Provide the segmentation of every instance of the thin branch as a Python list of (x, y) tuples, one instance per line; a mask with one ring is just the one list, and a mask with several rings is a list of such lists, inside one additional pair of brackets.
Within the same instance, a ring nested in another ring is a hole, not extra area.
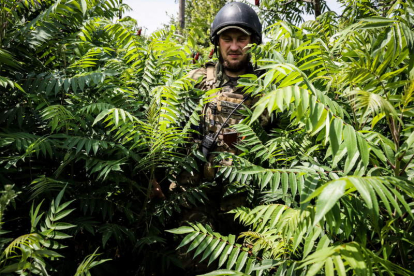
[(387, 163), (395, 170), (396, 166), (394, 165), (387, 159)]
[(405, 170), (406, 170), (408, 166), (414, 158), (414, 154), (413, 154), (410, 159), (406, 164), (404, 167), (404, 168), (401, 169), (399, 173), (400, 176)]

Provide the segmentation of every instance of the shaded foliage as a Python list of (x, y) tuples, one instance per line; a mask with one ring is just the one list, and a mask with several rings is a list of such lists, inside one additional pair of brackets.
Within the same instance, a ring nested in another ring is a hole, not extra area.
[[(221, 168), (217, 178), (226, 180), (229, 193), (248, 190), (250, 206), (233, 209), (234, 218), (247, 227), (245, 232), (239, 233), (240, 247), (247, 252), (246, 256), (236, 255), (234, 266), (221, 262), (211, 267), (220, 269), (204, 275), (363, 275), (413, 275), (412, 246), (413, 198), (412, 87), (413, 80), (412, 45), (413, 30), (412, 19), (414, 3), (410, 1), (393, 1), (392, 6), (387, 6), (385, 2), (342, 1), (345, 6), (344, 14), (352, 13), (351, 19), (345, 16), (339, 20), (334, 12), (326, 12), (312, 21), (305, 22), (299, 27), (279, 20), (268, 28), (269, 43), (251, 48), (252, 55), (259, 66), (267, 71), (261, 78), (248, 74), (238, 82), (249, 93), (260, 96), (249, 117), (242, 123), (234, 127), (244, 139), (236, 146), (243, 152), (239, 155), (221, 154), (218, 159), (233, 159), (233, 165)], [(220, 246), (226, 239), (210, 231), (211, 238), (197, 246), (190, 246), (188, 250), (201, 250), (212, 259), (231, 260), (225, 247)], [(270, 114), (277, 126), (265, 135), (256, 122), (264, 112)], [(191, 224), (188, 228), (183, 227), (173, 230), (178, 235), (183, 230), (188, 231), (182, 244), (198, 237), (201, 226)]]

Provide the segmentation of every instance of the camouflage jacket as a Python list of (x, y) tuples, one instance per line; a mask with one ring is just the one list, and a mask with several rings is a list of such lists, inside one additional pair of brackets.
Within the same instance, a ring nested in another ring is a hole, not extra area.
[[(189, 73), (190, 77), (197, 80), (202, 79), (195, 87), (207, 91), (214, 88), (221, 88), (220, 91), (216, 92), (212, 100), (203, 108), (201, 124), (201, 129), (203, 137), (208, 137), (213, 138), (213, 143), (217, 142), (215, 147), (209, 150), (214, 151), (232, 151), (233, 145), (238, 140), (238, 136), (234, 129), (229, 126), (237, 124), (244, 118), (237, 110), (243, 109), (243, 106), (251, 107), (257, 100), (246, 97), (243, 91), (243, 87), (236, 87), (238, 78), (229, 77), (225, 74), (221, 64), (219, 63), (208, 62), (201, 68), (194, 70)], [(249, 63), (246, 74), (255, 74), (259, 75), (263, 72), (258, 73), (254, 71), (253, 66)]]

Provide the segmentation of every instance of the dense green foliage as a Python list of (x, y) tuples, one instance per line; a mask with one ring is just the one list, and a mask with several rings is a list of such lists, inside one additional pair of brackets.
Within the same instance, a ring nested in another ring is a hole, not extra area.
[[(252, 46), (252, 58), (266, 73), (260, 78), (248, 74), (238, 82), (260, 99), (243, 122), (235, 127), (244, 139), (237, 145), (242, 153), (238, 155), (223, 153), (216, 159), (233, 158), (233, 165), (219, 168), (218, 180), (228, 184), (226, 195), (248, 193), (247, 205), (230, 211), (245, 228), (244, 232), (224, 235), (207, 225), (195, 222), (180, 226), (181, 215), (195, 206), (209, 205), (208, 191), (216, 188), (214, 183), (202, 183), (189, 187), (169, 189), (171, 181), (180, 184), (178, 177), (186, 173), (196, 175), (203, 158), (189, 138), (194, 132), (191, 125), (198, 125), (198, 115), (209, 94), (193, 88), (195, 82), (185, 75), (201, 64), (193, 64), (192, 53), (201, 47), (200, 41), (206, 34), (197, 34), (197, 19), (194, 28), (181, 36), (173, 28), (157, 32), (148, 37), (136, 36), (136, 22), (130, 18), (118, 19), (119, 13), (126, 7), (116, 0), (68, 0), (24, 1), (6, 0), (1, 3), (0, 26), (0, 87), (3, 96), (0, 100), (0, 181), (5, 187), (0, 199), (1, 239), (0, 274), (81, 275), (122, 275), (178, 275), (180, 263), (175, 247), (198, 256), (194, 261), (208, 263), (212, 275), (414, 275), (413, 251), (414, 141), (413, 127), (414, 61), (414, 1), (395, 1), (387, 6), (384, 1), (341, 1), (345, 6), (343, 18), (329, 11), (299, 27), (266, 15), (268, 41), (264, 45)], [(271, 113), (272, 128), (265, 132), (257, 122), (263, 112)], [(262, 1), (260, 9), (268, 9), (269, 1)], [(185, 235), (184, 239), (165, 230)]]
[[(44, 230), (31, 229), (28, 216), (32, 200), (38, 204), (44, 199), (49, 202), (66, 186), (65, 199), (75, 208), (68, 218), (75, 227), (65, 230), (72, 237), (61, 242), (68, 247), (58, 252), (67, 258), (53, 261), (57, 264), (43, 263), (44, 256), (31, 256), (42, 265), (42, 272), (56, 269), (63, 275), (75, 273), (76, 264), (99, 247), (105, 251), (105, 256), (113, 260), (107, 269), (110, 275), (122, 265), (125, 274), (140, 273), (145, 276), (150, 271), (165, 270), (175, 258), (173, 250), (162, 252), (149, 250), (148, 245), (166, 242), (162, 235), (162, 225), (175, 207), (173, 201), (148, 205), (152, 192), (152, 182), (157, 169), (169, 169), (158, 181), (192, 161), (179, 151), (187, 134), (186, 120), (198, 105), (200, 92), (191, 90), (193, 82), (184, 76), (191, 61), (189, 47), (180, 46), (173, 32), (160, 31), (149, 38), (136, 36), (135, 21), (127, 17), (114, 22), (121, 7), (117, 1), (73, 1), (9, 1), (3, 2), (3, 21), (1, 59), (1, 87), (3, 95), (1, 99), (1, 163), (0, 176), (2, 184), (15, 184), (13, 189), (19, 192), (15, 211), (9, 206), (2, 221), (4, 230), (14, 230), (4, 236), (14, 238), (28, 234), (43, 235)], [(15, 264), (25, 249), (11, 251), (2, 266)], [(195, 189), (187, 192), (198, 196), (201, 190)], [(36, 245), (24, 244), (34, 250)], [(133, 261), (138, 255), (142, 262)], [(25, 266), (25, 270), (36, 270)], [(158, 265), (162, 258), (163, 266)], [(6, 246), (9, 240), (4, 240)]]

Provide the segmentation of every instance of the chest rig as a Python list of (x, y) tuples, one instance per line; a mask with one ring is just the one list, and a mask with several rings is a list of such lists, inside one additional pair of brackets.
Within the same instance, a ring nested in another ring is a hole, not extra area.
[(231, 126), (239, 123), (245, 117), (237, 111), (244, 109), (244, 106), (250, 107), (252, 104), (252, 100), (248, 98), (243, 94), (242, 87), (236, 87), (237, 83), (237, 78), (233, 78), (225, 79), (223, 76), (223, 81), (217, 80), (216, 67), (212, 64), (207, 64), (206, 69), (206, 76), (205, 89), (210, 90), (219, 87), (221, 84), (221, 90), (214, 94), (214, 98), (203, 107), (203, 114), (202, 127), (204, 136), (203, 141), (203, 152), (206, 157), (210, 151), (222, 151), (235, 152), (234, 145), (238, 139), (238, 134)]

